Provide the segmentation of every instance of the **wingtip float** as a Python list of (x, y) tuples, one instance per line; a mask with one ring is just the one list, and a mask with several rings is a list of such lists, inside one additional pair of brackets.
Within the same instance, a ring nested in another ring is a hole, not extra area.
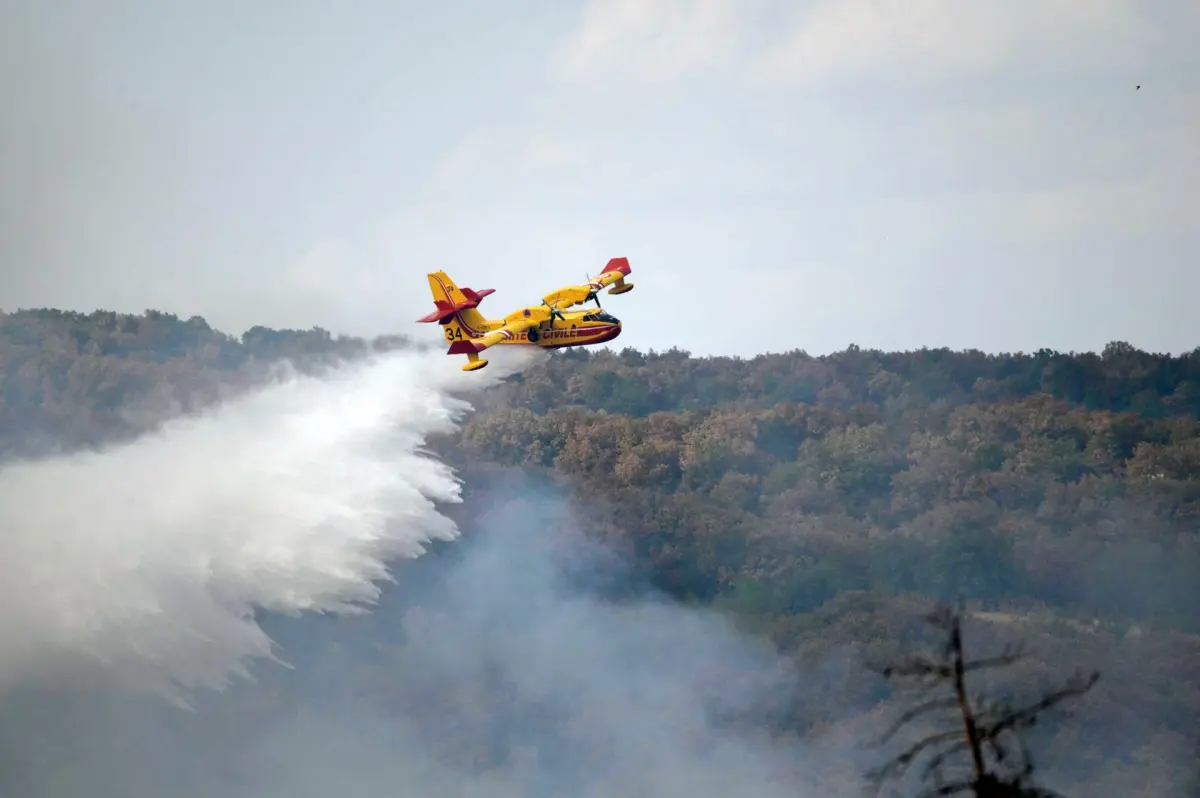
[[(488, 361), (479, 357), (479, 353), (494, 345), (536, 346), (549, 349), (601, 344), (615, 339), (622, 332), (622, 322), (602, 310), (597, 294), (607, 286), (609, 295), (621, 295), (633, 289), (633, 283), (625, 281), (631, 270), (627, 257), (617, 257), (610, 260), (599, 275), (585, 283), (560, 289), (544, 296), (541, 304), (521, 308), (498, 320), (488, 319), (478, 309), (479, 303), (495, 289), (474, 290), (456, 285), (444, 271), (432, 272), (427, 275), (435, 307), (434, 311), (416, 321), (423, 323), (437, 323), (443, 327), (445, 338), (450, 344), (447, 355), (466, 355), (469, 361), (462, 366), (463, 371), (474, 371), (485, 367)], [(597, 311), (567, 309), (590, 301), (595, 301)]]

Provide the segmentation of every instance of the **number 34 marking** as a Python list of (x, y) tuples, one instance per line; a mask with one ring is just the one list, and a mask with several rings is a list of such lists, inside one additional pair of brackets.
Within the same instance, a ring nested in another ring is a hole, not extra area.
[(445, 334), (448, 341), (462, 340), (462, 332), (461, 328), (447, 326), (445, 329)]

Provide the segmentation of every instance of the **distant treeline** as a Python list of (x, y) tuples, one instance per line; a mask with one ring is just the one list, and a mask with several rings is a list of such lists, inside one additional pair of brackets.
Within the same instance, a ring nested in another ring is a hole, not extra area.
[(622, 352), (566, 350), (534, 374), (516, 378), (498, 403), (541, 411), (565, 403), (641, 417), (657, 411), (700, 410), (728, 404), (768, 407), (781, 402), (842, 406), (871, 402), (889, 411), (944, 403), (954, 406), (972, 402), (995, 402), (1043, 393), (1091, 410), (1131, 411), (1148, 418), (1200, 415), (1200, 347), (1182, 356), (1148, 353), (1122, 342), (1112, 342), (1099, 353), (1059, 353), (1045, 348), (1034, 353), (988, 354), (975, 350), (924, 349), (907, 352), (886, 352), (849, 347), (843, 351), (815, 358), (801, 350), (746, 358), (696, 357), (678, 349), (646, 354), (626, 347)]

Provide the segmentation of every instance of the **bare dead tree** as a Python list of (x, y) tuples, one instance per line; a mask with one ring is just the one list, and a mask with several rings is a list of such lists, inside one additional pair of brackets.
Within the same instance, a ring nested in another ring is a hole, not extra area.
[[(1039, 699), (1022, 706), (983, 696), (969, 697), (966, 677), (969, 672), (1012, 665), (1024, 657), (1019, 647), (1009, 647), (999, 656), (969, 662), (964, 656), (960, 613), (943, 604), (926, 617), (926, 621), (946, 634), (946, 642), (936, 656), (912, 655), (878, 669), (889, 680), (910, 682), (917, 697), (916, 704), (901, 714), (880, 740), (883, 745), (916, 720), (944, 712), (944, 722), (955, 725), (926, 735), (870, 774), (878, 791), (887, 782), (903, 778), (915, 762), (924, 758), (922, 798), (937, 796), (973, 795), (977, 798), (1063, 798), (1055, 792), (1032, 784), (1033, 763), (1022, 733), (1036, 725), (1041, 715), (1067, 700), (1087, 693), (1100, 677), (1098, 672), (1077, 671), (1062, 687), (1043, 694)], [(958, 764), (957, 775), (947, 777), (947, 767)]]

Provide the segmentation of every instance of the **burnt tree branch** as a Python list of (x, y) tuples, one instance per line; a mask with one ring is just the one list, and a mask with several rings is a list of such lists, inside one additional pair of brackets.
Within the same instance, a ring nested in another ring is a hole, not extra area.
[[(971, 661), (965, 656), (960, 614), (942, 604), (925, 619), (945, 634), (945, 642), (937, 656), (911, 655), (876, 670), (890, 680), (909, 680), (914, 691), (923, 698), (938, 687), (948, 694), (926, 699), (902, 713), (880, 739), (882, 744), (919, 719), (926, 719), (938, 712), (954, 712), (957, 728), (931, 732), (870, 773), (878, 789), (887, 781), (902, 778), (917, 759), (928, 756), (921, 778), (929, 785), (921, 796), (972, 794), (978, 798), (1062, 798), (1054, 792), (1030, 783), (1034, 769), (1032, 759), (1021, 733), (1035, 725), (1044, 713), (1088, 692), (1099, 679), (1099, 672), (1076, 672), (1064, 685), (1023, 706), (1015, 707), (1006, 701), (989, 701), (981, 696), (972, 701), (968, 693), (967, 674), (989, 668), (1002, 668), (1016, 663), (1024, 657), (1019, 647), (1009, 647), (1000, 655)], [(966, 774), (948, 782), (943, 779), (944, 769), (954, 762), (966, 766)]]

